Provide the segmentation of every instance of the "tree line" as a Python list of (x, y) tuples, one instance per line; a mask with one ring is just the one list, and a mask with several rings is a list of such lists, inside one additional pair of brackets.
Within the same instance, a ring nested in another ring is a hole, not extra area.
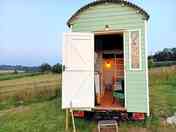
[(152, 60), (156, 62), (163, 61), (176, 61), (176, 48), (165, 48), (161, 51), (159, 51), (154, 54), (155, 55), (151, 55), (150, 54), (149, 59), (154, 59)]
[(12, 73), (18, 74), (20, 72), (35, 73), (43, 73), (47, 72), (60, 73), (62, 72), (62, 64), (58, 63), (54, 65), (53, 66), (47, 63), (44, 63), (39, 66), (29, 66), (15, 65), (16, 66), (8, 65), (0, 65), (0, 70), (5, 71), (15, 71)]
[(159, 51), (154, 54), (149, 56), (148, 59), (149, 68), (156, 67), (169, 66), (176, 65), (176, 48), (165, 48), (161, 51)]
[(63, 68), (62, 64), (58, 63), (52, 66), (51, 65), (47, 63), (42, 63), (44, 64), (41, 64), (40, 68), (39, 66), (40, 72), (44, 72), (42, 73), (47, 72), (60, 73), (62, 73), (62, 66)]

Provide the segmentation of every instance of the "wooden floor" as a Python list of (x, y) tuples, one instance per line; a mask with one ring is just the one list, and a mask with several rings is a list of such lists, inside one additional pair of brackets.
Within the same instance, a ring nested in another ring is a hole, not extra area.
[(113, 101), (112, 91), (106, 91), (104, 95), (103, 97), (102, 95), (100, 106), (103, 107), (123, 107), (117, 99), (116, 99)]
[(116, 110), (125, 111), (125, 109), (123, 105), (121, 104), (120, 103), (117, 99), (114, 99), (113, 101), (112, 91), (107, 91), (103, 94), (105, 95), (101, 97), (101, 99), (100, 103), (101, 101), (100, 105), (97, 106), (96, 109), (102, 109), (107, 110), (105, 109), (109, 110), (108, 109)]

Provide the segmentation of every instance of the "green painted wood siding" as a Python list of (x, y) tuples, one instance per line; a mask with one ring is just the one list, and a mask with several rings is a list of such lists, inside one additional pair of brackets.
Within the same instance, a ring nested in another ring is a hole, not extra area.
[(129, 35), (128, 31), (125, 31), (125, 57), (126, 63), (125, 61), (126, 79), (126, 98), (127, 108), (128, 112), (143, 112), (147, 113), (147, 89), (146, 74), (145, 47), (145, 27), (144, 20), (142, 15), (136, 12), (136, 10), (130, 7), (124, 6), (122, 6), (118, 4), (101, 4), (90, 8), (79, 14), (76, 19), (71, 22), (72, 26), (72, 31), (75, 32), (86, 32), (103, 31), (105, 27), (105, 25), (109, 25), (110, 28), (114, 30), (126, 30), (141, 29), (141, 43), (142, 65), (142, 70), (138, 71), (130, 71), (129, 60)]

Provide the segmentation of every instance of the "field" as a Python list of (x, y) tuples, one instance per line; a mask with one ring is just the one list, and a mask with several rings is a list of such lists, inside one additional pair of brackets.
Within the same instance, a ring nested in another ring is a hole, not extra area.
[[(1, 100), (0, 107), (0, 132), (57, 132), (64, 132), (64, 126), (65, 112), (60, 109), (61, 105), (61, 95), (60, 91), (61, 83), (60, 85), (61, 76), (56, 74), (48, 74), (44, 75), (40, 75), (29, 77), (30, 76), (16, 79), (0, 81), (0, 96)], [(172, 116), (176, 110), (176, 75), (176, 67), (168, 67), (166, 68), (156, 68), (150, 70), (150, 101), (151, 117), (142, 122), (124, 122), (120, 123), (120, 132), (136, 132), (134, 131), (143, 132), (176, 132), (176, 126), (167, 125), (165, 121), (167, 117)], [(94, 132), (96, 128), (96, 122), (92, 122), (76, 119), (76, 125), (78, 132)], [(11, 93), (10, 99), (9, 96), (7, 96)], [(12, 83), (14, 85), (11, 87)], [(7, 94), (5, 95), (5, 91)]]
[(23, 78), (29, 76), (27, 77), (33, 76), (40, 75), (43, 73), (30, 73), (20, 72), (18, 71), (19, 74), (13, 73), (15, 72), (5, 71), (0, 71), (0, 81), (7, 80), (11, 80), (19, 78)]
[(165, 118), (174, 114), (175, 111), (176, 113), (176, 66), (171, 66), (173, 67), (165, 68), (159, 68), (151, 69), (150, 74), (150, 104), (152, 115), (153, 113), (156, 117), (157, 116)]
[(57, 95), (60, 84), (61, 76), (57, 74), (37, 74), (31, 75), (31, 73), (29, 77), (29, 74), (24, 75), (24, 73), (21, 73), (17, 76), (19, 77), (13, 76), (9, 81), (9, 79), (2, 81), (1, 79), (0, 84), (0, 110), (15, 106), (31, 103), (29, 102), (37, 102), (47, 100), (53, 98), (55, 98)]
[(15, 71), (13, 70), (0, 70), (0, 74), (4, 74), (7, 73), (5, 74), (9, 73), (13, 73)]

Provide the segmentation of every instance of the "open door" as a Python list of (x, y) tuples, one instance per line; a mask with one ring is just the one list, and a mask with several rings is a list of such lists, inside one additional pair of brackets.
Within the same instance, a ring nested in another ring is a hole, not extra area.
[(95, 99), (94, 94), (95, 94), (94, 87), (94, 34), (90, 33), (75, 33), (71, 32), (73, 33), (64, 33), (63, 54), (63, 63), (65, 67), (62, 78), (62, 108), (76, 108), (80, 109), (89, 108), (93, 108)]

